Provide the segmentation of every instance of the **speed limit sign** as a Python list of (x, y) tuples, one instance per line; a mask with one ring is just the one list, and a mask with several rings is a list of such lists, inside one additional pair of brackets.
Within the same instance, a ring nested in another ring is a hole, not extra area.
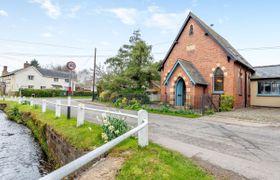
[(68, 61), (66, 65), (68, 69), (72, 71), (76, 68), (76, 64), (72, 61), (69, 61), (69, 63)]

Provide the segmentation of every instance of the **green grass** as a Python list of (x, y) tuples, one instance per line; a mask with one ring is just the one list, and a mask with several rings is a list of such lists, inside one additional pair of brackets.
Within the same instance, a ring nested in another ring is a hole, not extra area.
[[(191, 161), (180, 154), (166, 149), (158, 145), (152, 143), (148, 146), (144, 148), (139, 147), (136, 139), (132, 137), (124, 141), (109, 152), (108, 156), (121, 157), (125, 158), (125, 162), (119, 172), (118, 171), (117, 179), (121, 180), (126, 179), (196, 179), (214, 179), (200, 168), (192, 163)], [(41, 126), (43, 124), (47, 124), (73, 146), (79, 149), (85, 150), (89, 150), (101, 145), (104, 143), (101, 138), (102, 131), (101, 126), (93, 123), (87, 122), (82, 126), (77, 128), (76, 125), (76, 120), (73, 118), (68, 121), (64, 115), (58, 119), (55, 118), (53, 111), (49, 110), (45, 113), (41, 113), (41, 108), (35, 108), (28, 105), (19, 105), (14, 102), (7, 102), (8, 108), (12, 108), (14, 106), (18, 106), (20, 112), (31, 113), (32, 118), (38, 120)], [(35, 129), (34, 136), (43, 136), (38, 132), (36, 130), (36, 125), (28, 121), (27, 124), (31, 129)], [(43, 140), (43, 145), (41, 142), (41, 146), (47, 146)]]
[(201, 115), (193, 112), (180, 110), (173, 111), (169, 110), (171, 111), (163, 111), (160, 109), (145, 109), (150, 113), (152, 113), (164, 115), (168, 115), (181, 117), (192, 118), (196, 118), (201, 117)]
[[(83, 125), (79, 127), (76, 127), (76, 119), (72, 117), (69, 121), (65, 116), (66, 115), (62, 115), (61, 118), (56, 118), (54, 112), (50, 110), (47, 110), (45, 114), (41, 112), (41, 108), (37, 108), (37, 109), (28, 105), (18, 105), (20, 111), (23, 112), (31, 112), (31, 116), (32, 116), (37, 120), (44, 124), (44, 123), (49, 125), (50, 126), (55, 130), (57, 134), (61, 135), (66, 141), (75, 147), (79, 149), (85, 150), (89, 150), (94, 148), (103, 144), (103, 142), (101, 138), (102, 128), (98, 125), (93, 123), (87, 122)], [(8, 108), (17, 104), (17, 103), (13, 102), (9, 102), (8, 104)]]
[[(198, 179), (204, 180), (213, 179), (213, 178), (189, 160), (184, 157), (180, 154), (169, 150), (167, 150), (158, 145), (152, 143), (147, 147), (143, 148), (137, 147), (137, 139), (131, 139), (122, 143), (111, 151), (111, 156), (127, 156), (124, 158), (127, 158), (122, 168), (119, 172), (117, 179), (121, 180), (142, 179)], [(123, 153), (129, 151), (128, 155), (122, 155)]]

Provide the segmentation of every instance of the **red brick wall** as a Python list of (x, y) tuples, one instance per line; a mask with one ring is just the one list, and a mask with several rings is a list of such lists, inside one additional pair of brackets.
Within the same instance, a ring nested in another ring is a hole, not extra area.
[[(167, 74), (172, 68), (178, 58), (190, 61), (194, 64), (208, 83), (208, 86), (205, 93), (212, 94), (212, 74), (215, 69), (219, 66), (224, 72), (224, 94), (234, 96), (236, 100), (235, 107), (241, 107), (244, 102), (244, 97), (239, 97), (236, 84), (238, 80), (237, 72), (240, 68), (244, 71), (244, 68), (243, 68), (232, 60), (228, 61), (227, 55), (224, 51), (210, 36), (206, 36), (204, 30), (191, 18), (183, 31), (177, 43), (173, 49), (164, 65), (164, 67), (161, 71), (161, 87), (162, 101), (164, 96), (165, 90), (163, 83), (163, 81)], [(192, 24), (194, 33), (191, 35), (189, 35), (189, 28)], [(175, 71), (173, 76), (176, 76), (179, 72)], [(187, 51), (187, 47), (192, 50)], [(169, 93), (169, 90), (166, 90), (167, 94)], [(243, 77), (245, 73), (243, 72)]]

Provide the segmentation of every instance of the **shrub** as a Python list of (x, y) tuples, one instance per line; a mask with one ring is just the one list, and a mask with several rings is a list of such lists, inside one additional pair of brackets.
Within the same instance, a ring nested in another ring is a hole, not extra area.
[(136, 110), (140, 110), (142, 107), (140, 101), (135, 99), (134, 97), (131, 101), (129, 101), (128, 109)]
[(220, 107), (220, 111), (231, 111), (233, 107), (234, 103), (234, 98), (233, 96), (223, 95), (221, 97)]
[(213, 115), (215, 112), (213, 108), (209, 108), (203, 113), (206, 115)]
[(111, 116), (105, 115), (107, 114), (102, 114), (102, 123), (103, 121), (102, 127), (103, 131), (102, 135), (102, 139), (105, 141), (103, 142), (107, 142), (127, 132), (129, 128), (124, 118), (117, 117)]
[(19, 110), (18, 106), (13, 106), (12, 108), (7, 111), (8, 118), (12, 120), (17, 121), (20, 119), (21, 115), (20, 111)]
[(116, 98), (120, 95), (116, 92), (113, 92), (110, 96), (110, 101), (112, 102), (114, 102), (118, 99)]
[(111, 91), (104, 91), (102, 92), (101, 92), (99, 96), (99, 100), (104, 102), (109, 101), (111, 93), (109, 92)]
[[(36, 97), (62, 97), (67, 95), (67, 91), (58, 89), (21, 89), (21, 95), (23, 96), (30, 97), (34, 95)], [(92, 92), (90, 91), (74, 91), (73, 94), (73, 96), (92, 96)]]
[(92, 96), (92, 91), (74, 91), (73, 94), (73, 96)]
[(118, 97), (120, 98), (124, 98), (124, 97), (130, 101), (130, 100), (134, 99), (138, 100), (141, 104), (149, 104), (150, 102), (150, 100), (147, 94), (143, 94), (142, 92), (142, 94), (134, 93), (130, 93), (128, 94), (122, 94)]
[(22, 89), (21, 91), (21, 95), (23, 96), (30, 97), (34, 95), (36, 97), (53, 97), (62, 96), (66, 96), (66, 92), (65, 90), (53, 89)]

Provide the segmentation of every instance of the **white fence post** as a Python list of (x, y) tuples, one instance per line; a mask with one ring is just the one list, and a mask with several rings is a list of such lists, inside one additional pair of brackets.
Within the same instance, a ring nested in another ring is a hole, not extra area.
[(78, 105), (77, 120), (77, 127), (78, 127), (84, 124), (85, 110), (85, 105), (84, 104), (80, 104)]
[(18, 103), (21, 104), (22, 102), (22, 100), (20, 96), (18, 99)]
[(46, 100), (44, 98), (42, 101), (42, 112), (45, 113), (46, 111)]
[(57, 118), (61, 117), (61, 100), (56, 100), (55, 111), (55, 115)]
[[(148, 124), (147, 126), (142, 129), (143, 130), (138, 131), (138, 145), (142, 147), (143, 147), (147, 146), (149, 142), (148, 141)], [(148, 123), (148, 115), (147, 111), (143, 110), (139, 110), (138, 113), (138, 125), (141, 125), (144, 121), (145, 119)]]
[(33, 99), (31, 96), (30, 101), (30, 106), (34, 107), (33, 106), (34, 104)]

